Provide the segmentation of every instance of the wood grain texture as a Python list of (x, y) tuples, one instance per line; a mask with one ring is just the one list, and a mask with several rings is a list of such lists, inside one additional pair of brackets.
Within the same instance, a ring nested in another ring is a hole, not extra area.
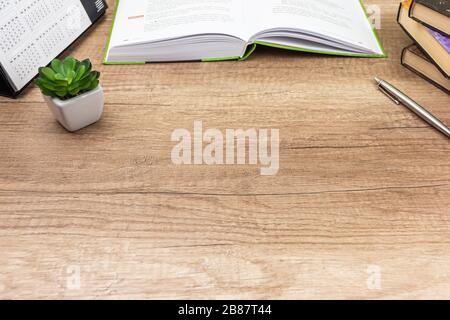
[[(80, 58), (90, 57), (101, 72), (106, 96), (105, 112), (101, 121), (75, 134), (69, 134), (57, 124), (48, 110), (37, 88), (33, 87), (17, 100), (0, 99), (0, 298), (289, 298), (450, 298), (450, 142), (405, 109), (395, 105), (377, 91), (372, 80), (377, 74), (406, 91), (446, 122), (450, 124), (450, 98), (399, 65), (399, 54), (409, 41), (395, 22), (397, 0), (363, 1), (382, 6), (381, 39), (389, 55), (389, 59), (361, 59), (328, 57), (261, 48), (246, 62), (154, 64), (139, 66), (102, 66), (100, 63), (113, 12), (67, 53)], [(172, 130), (179, 128), (192, 129), (194, 120), (202, 120), (207, 128), (280, 128), (280, 172), (274, 177), (261, 177), (257, 166), (174, 166), (170, 159)], [(373, 264), (381, 269), (381, 288), (373, 290), (366, 285)], [(70, 266), (80, 267), (81, 288), (67, 288)]]

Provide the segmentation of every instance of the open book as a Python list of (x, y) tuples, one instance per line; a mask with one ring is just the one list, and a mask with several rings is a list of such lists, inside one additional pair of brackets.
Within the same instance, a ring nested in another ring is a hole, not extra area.
[(257, 44), (302, 51), (336, 55), (371, 57), (385, 57), (384, 52), (362, 4), (357, 0), (178, 0), (118, 0), (112, 29), (105, 56), (105, 64), (200, 60), (204, 61), (244, 59), (252, 52)]

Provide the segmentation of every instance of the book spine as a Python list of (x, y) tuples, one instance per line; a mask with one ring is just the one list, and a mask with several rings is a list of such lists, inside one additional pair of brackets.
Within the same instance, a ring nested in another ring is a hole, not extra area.
[(239, 61), (244, 61), (248, 59), (253, 53), (256, 49), (257, 45), (258, 44), (254, 43), (252, 44), (247, 48), (246, 52), (243, 57), (240, 58)]

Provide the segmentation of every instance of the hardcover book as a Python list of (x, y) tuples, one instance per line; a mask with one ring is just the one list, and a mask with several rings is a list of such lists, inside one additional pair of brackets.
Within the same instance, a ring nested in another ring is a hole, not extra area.
[(403, 50), (401, 59), (402, 65), (420, 76), (445, 92), (450, 95), (450, 80), (445, 78), (442, 74), (436, 67), (422, 52), (416, 45), (412, 45), (407, 47)]
[(446, 36), (450, 36), (450, 0), (414, 0), (410, 8), (409, 15), (410, 17), (432, 29), (441, 33), (445, 34)]
[(356, 0), (325, 1), (307, 0), (286, 1), (280, 0), (246, 0), (204, 0), (192, 1), (178, 0), (164, 1), (142, 0), (119, 0), (117, 6), (114, 21), (104, 60), (104, 64), (121, 64), (175, 61), (196, 61), (243, 60), (251, 54), (257, 45), (264, 45), (293, 50), (336, 55), (366, 57), (385, 57), (383, 49), (360, 1)]
[(446, 78), (450, 78), (450, 53), (447, 48), (447, 43), (446, 37), (440, 34), (438, 35), (427, 27), (414, 20), (408, 16), (408, 7), (402, 4), (401, 3), (398, 14), (398, 22), (403, 29), (424, 53), (436, 66)]

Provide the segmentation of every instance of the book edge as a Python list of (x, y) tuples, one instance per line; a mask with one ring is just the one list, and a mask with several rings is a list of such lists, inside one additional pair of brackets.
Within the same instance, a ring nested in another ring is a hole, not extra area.
[(358, 57), (365, 58), (386, 58), (386, 56), (384, 55), (375, 54), (353, 53), (330, 52), (323, 51), (317, 50), (294, 47), (282, 45), (260, 41), (256, 41), (255, 44), (282, 49), (293, 51), (305, 52), (310, 53), (320, 54), (334, 56)]
[[(431, 79), (421, 72), (412, 66), (404, 62), (404, 58), (407, 51), (411, 51), (409, 49), (414, 46), (418, 47), (417, 45), (413, 44), (406, 47), (402, 50), (401, 61), (401, 65), (410, 71), (419, 76), (426, 81), (430, 83), (436, 87), (449, 95), (450, 95), (450, 91), (432, 79)], [(411, 52), (414, 54), (416, 53)]]

